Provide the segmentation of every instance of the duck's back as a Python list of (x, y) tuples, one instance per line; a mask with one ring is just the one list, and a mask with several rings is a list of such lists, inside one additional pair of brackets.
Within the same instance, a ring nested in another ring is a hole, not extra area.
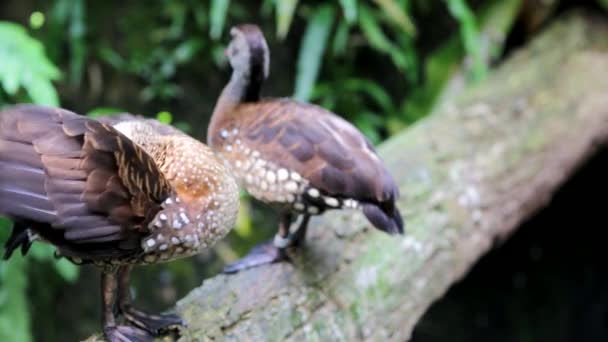
[(316, 105), (301, 103), (286, 99), (277, 99), (240, 104), (234, 110), (237, 114), (210, 138), (210, 142), (221, 150), (230, 162), (237, 176), (248, 190), (260, 199), (272, 202), (283, 199), (293, 199), (285, 189), (300, 193), (312, 200), (325, 201), (324, 196), (328, 198), (326, 205), (330, 207), (342, 207), (345, 201), (349, 205), (350, 200), (380, 203), (394, 200), (398, 194), (397, 187), (368, 140), (351, 124), (334, 114)]

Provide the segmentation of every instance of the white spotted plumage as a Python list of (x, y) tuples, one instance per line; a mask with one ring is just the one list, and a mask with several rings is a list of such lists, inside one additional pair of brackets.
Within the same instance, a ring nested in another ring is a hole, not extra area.
[[(154, 134), (146, 124), (139, 120), (118, 123), (118, 127), (122, 133), (126, 135), (143, 148), (158, 163), (158, 167), (176, 189), (187, 192), (187, 200), (176, 193), (163, 200), (160, 210), (148, 225), (148, 229), (153, 233), (141, 240), (141, 247), (144, 251), (143, 261), (147, 263), (155, 262), (160, 258), (155, 254), (161, 251), (160, 260), (166, 260), (195, 254), (225, 236), (235, 223), (238, 206), (238, 188), (232, 175), (213, 151), (196, 140), (184, 135), (164, 135)], [(220, 134), (228, 139), (235, 132), (226, 130)], [(204, 229), (208, 226), (215, 229)]]

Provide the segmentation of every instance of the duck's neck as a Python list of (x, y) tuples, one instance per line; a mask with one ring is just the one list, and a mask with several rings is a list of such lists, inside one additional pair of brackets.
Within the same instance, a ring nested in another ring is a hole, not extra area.
[(242, 71), (234, 70), (229, 82), (224, 88), (215, 106), (209, 126), (208, 131), (208, 141), (211, 145), (212, 134), (232, 116), (236, 114), (234, 110), (238, 105), (248, 102), (255, 102), (259, 100), (261, 87), (264, 79), (263, 70), (260, 66), (253, 64), (249, 70)]

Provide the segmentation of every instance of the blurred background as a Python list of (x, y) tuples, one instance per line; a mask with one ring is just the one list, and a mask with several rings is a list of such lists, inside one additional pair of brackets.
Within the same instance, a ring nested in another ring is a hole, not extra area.
[[(95, 1), (75, 0), (1, 0), (0, 5), (0, 107), (22, 102), (60, 106), (90, 117), (126, 111), (168, 122), (203, 141), (212, 107), (230, 73), (223, 53), (230, 25), (247, 22), (261, 25), (271, 49), (271, 75), (262, 92), (266, 96), (287, 96), (319, 104), (344, 116), (358, 127), (376, 144), (408, 127), (467, 88), (492, 74), (492, 68), (566, 10), (579, 6), (606, 15), (608, 0), (372, 0), (301, 1), (293, 0), (236, 1), (222, 0)], [(606, 268), (599, 262), (592, 263), (589, 284), (577, 293), (554, 266), (570, 262), (572, 270), (597, 256), (585, 254), (566, 261), (550, 227), (554, 221), (540, 218), (534, 220), (501, 249), (489, 255), (471, 273), (425, 316), (414, 336), (416, 341), (500, 341), (568, 341), (551, 324), (566, 326), (574, 313), (569, 307), (597, 299), (587, 291), (608, 290), (605, 279), (592, 277)], [(36, 243), (27, 257), (14, 256), (9, 262), (0, 262), (0, 341), (70, 341), (85, 338), (100, 327), (98, 271), (88, 267), (77, 268), (63, 260), (56, 260), (51, 247)], [(277, 220), (271, 211), (244, 195), (238, 225), (229, 237), (212, 250), (193, 258), (135, 270), (133, 287), (140, 306), (153, 310), (166, 309), (204, 279), (219, 272), (222, 266), (244, 254), (254, 244), (273, 235)], [(587, 322), (596, 328), (588, 341), (607, 340), (608, 310), (600, 304), (577, 329), (587, 331)], [(9, 234), (10, 221), (0, 218), (0, 243), (4, 242)], [(537, 291), (526, 291), (536, 276), (545, 280)], [(529, 321), (545, 317), (548, 325), (538, 326)], [(581, 296), (573, 298), (566, 296), (573, 291)], [(556, 291), (544, 291), (546, 286)]]

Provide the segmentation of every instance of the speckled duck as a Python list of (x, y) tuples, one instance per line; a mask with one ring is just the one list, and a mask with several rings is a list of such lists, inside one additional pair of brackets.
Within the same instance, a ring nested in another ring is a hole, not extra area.
[[(132, 307), (129, 289), (130, 272), (135, 265), (163, 262), (195, 254), (222, 238), (234, 225), (238, 209), (238, 190), (236, 182), (218, 158), (208, 147), (173, 128), (152, 120), (139, 119), (130, 115), (95, 120), (60, 109), (21, 104), (0, 112), (0, 213), (14, 219), (13, 232), (6, 245), (5, 259), (18, 247), (25, 254), (33, 240), (38, 239), (56, 245), (57, 253), (77, 264), (93, 263), (102, 269), (103, 329), (108, 341), (146, 341), (183, 321), (177, 315), (149, 315)], [(129, 325), (118, 325), (116, 312), (124, 317)]]
[[(218, 151), (243, 187), (255, 198), (275, 206), (280, 214), (278, 231), (273, 243), (268, 243), (253, 249), (245, 258), (226, 267), (225, 272), (234, 272), (258, 265), (285, 259), (285, 248), (300, 244), (304, 239), (310, 216), (320, 214), (329, 209), (360, 209), (374, 227), (390, 234), (403, 233), (403, 221), (395, 202), (398, 197), (398, 189), (370, 142), (352, 125), (338, 116), (316, 105), (296, 102), (288, 99), (261, 99), (260, 94), (262, 84), (269, 74), (269, 50), (263, 34), (257, 26), (247, 24), (234, 27), (230, 30), (232, 39), (226, 51), (232, 70), (232, 76), (216, 103), (208, 131), (208, 144)], [(298, 227), (291, 233), (290, 226), (296, 217), (301, 217)]]

